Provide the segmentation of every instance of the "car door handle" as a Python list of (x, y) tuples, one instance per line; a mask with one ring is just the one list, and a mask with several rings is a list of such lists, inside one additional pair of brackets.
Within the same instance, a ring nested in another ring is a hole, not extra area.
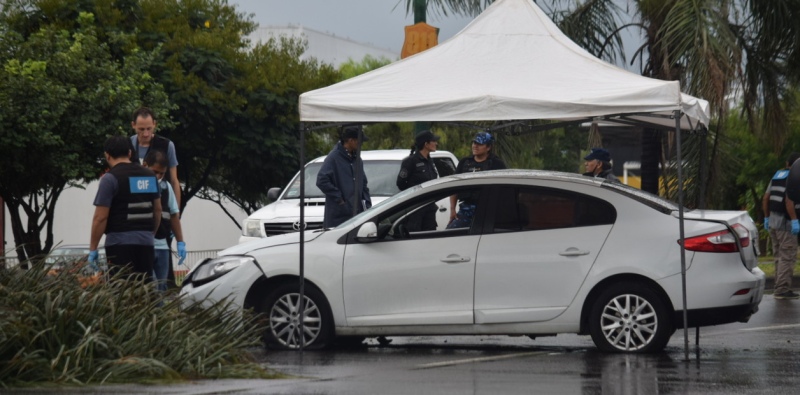
[(456, 254), (451, 254), (444, 258), (440, 259), (440, 261), (447, 263), (461, 263), (468, 262), (472, 259), (469, 257), (462, 257)]
[(441, 212), (446, 212), (447, 210), (447, 208), (443, 206), (439, 207), (438, 211)]
[(590, 251), (582, 250), (577, 249), (577, 248), (572, 247), (570, 248), (569, 248), (564, 251), (559, 252), (559, 255), (564, 256), (579, 256), (586, 255), (590, 254)]

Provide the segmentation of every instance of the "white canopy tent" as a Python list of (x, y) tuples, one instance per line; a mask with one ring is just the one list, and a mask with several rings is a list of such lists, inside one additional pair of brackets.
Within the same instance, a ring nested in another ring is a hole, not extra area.
[[(581, 48), (562, 33), (543, 11), (530, 0), (498, 0), (455, 36), (443, 43), (421, 53), (334, 85), (305, 93), (300, 96), (300, 121), (331, 123), (500, 121), (539, 120), (636, 124), (676, 130), (678, 163), (681, 163), (680, 130), (693, 130), (708, 126), (710, 117), (708, 102), (680, 92), (679, 82), (653, 79), (635, 74), (600, 60)], [(683, 216), (683, 173), (678, 166), (679, 194), (680, 241), (684, 239)], [(683, 302), (686, 355), (688, 360), (688, 334), (686, 327), (685, 253), (680, 255), (684, 289)], [(301, 231), (300, 254), (301, 295), (303, 293), (304, 251)], [(304, 127), (301, 125), (301, 147), (304, 143)], [(303, 171), (304, 154), (301, 148), (301, 172)], [(305, 217), (301, 205), (301, 223)], [(301, 183), (301, 200), (305, 188)]]
[(709, 122), (708, 102), (680, 93), (679, 83), (648, 78), (627, 71), (598, 59), (581, 48), (564, 35), (542, 10), (530, 0), (498, 0), (454, 37), (431, 49), (373, 71), (328, 87), (304, 93), (300, 97), (300, 120), (304, 122), (364, 122), (531, 120), (573, 120), (597, 117), (609, 119), (620, 118), (674, 127), (676, 122), (669, 119), (677, 109), (682, 112), (681, 129), (691, 129)]

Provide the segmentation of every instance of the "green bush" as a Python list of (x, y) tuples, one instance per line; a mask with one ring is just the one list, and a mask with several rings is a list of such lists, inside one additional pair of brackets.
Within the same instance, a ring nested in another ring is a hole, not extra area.
[(267, 378), (271, 375), (256, 363), (247, 349), (261, 345), (260, 335), (263, 330), (255, 316), (228, 309), (228, 301), (202, 307), (197, 304), (181, 307), (183, 300), (172, 293), (161, 296), (152, 285), (139, 281), (128, 281), (118, 277), (92, 284), (81, 283), (86, 278), (67, 270), (52, 274), (41, 262), (29, 270), (13, 269), (0, 271), (0, 385), (7, 387), (41, 383), (75, 384), (166, 381), (202, 378)]

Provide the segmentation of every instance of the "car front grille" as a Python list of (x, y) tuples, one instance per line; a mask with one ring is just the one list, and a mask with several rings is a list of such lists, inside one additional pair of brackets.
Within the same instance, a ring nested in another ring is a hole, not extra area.
[[(264, 223), (264, 230), (267, 237), (279, 235), (298, 231), (300, 228), (299, 221), (292, 223)], [(322, 222), (306, 222), (306, 230), (316, 230), (322, 228)]]

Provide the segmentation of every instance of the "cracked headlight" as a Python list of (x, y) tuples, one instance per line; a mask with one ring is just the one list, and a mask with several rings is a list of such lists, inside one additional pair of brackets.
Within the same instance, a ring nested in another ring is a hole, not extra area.
[(254, 258), (250, 256), (238, 255), (231, 255), (229, 256), (223, 256), (208, 260), (200, 265), (194, 272), (191, 278), (192, 282), (208, 282), (220, 277), (238, 267), (244, 264), (254, 262)]

